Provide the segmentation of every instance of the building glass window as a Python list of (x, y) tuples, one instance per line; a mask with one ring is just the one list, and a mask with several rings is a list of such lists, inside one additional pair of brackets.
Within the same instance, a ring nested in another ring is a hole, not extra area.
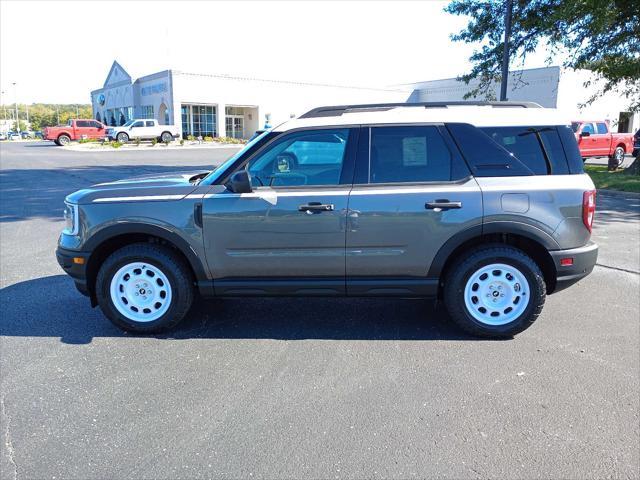
[(141, 109), (141, 118), (148, 119), (153, 119), (154, 117), (154, 109), (152, 105), (148, 105), (146, 106), (142, 106)]
[(190, 110), (190, 106), (186, 105), (181, 105), (181, 120), (183, 137), (186, 138), (186, 136), (190, 134), (191, 128), (190, 130), (191, 119)]
[(216, 107), (212, 106), (194, 105), (192, 106), (193, 126), (193, 130), (192, 134), (195, 136), (203, 136), (201, 137), (209, 136), (213, 137), (217, 136), (216, 121)]

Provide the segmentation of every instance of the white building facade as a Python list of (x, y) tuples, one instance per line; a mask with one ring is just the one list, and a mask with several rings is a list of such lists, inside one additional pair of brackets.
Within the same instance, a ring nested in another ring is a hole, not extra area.
[(170, 124), (178, 126), (183, 137), (190, 135), (197, 136), (248, 138), (257, 130), (278, 124), (318, 106), (349, 103), (405, 102), (411, 93), (405, 89), (376, 89), (269, 80), (217, 75), (195, 74), (169, 70), (162, 71), (133, 80), (123, 67), (114, 61), (103, 87), (91, 92), (94, 118), (109, 125), (121, 125), (133, 118), (154, 118), (161, 124)]
[[(556, 108), (574, 120), (605, 120), (609, 122), (613, 131), (631, 133), (640, 129), (640, 112), (633, 113), (626, 111), (630, 101), (615, 92), (608, 92), (600, 96), (588, 106), (581, 106), (592, 94), (598, 91), (598, 83), (584, 88), (584, 82), (590, 78), (590, 72), (565, 70), (557, 66), (511, 71), (508, 80), (507, 99), (513, 101), (532, 101), (548, 108)], [(412, 90), (409, 102), (452, 101), (464, 100), (464, 95), (477, 87), (479, 81), (471, 81), (468, 85), (454, 78), (433, 80), (402, 85), (398, 87)], [(490, 96), (495, 99), (499, 98), (500, 82), (495, 82), (490, 89)]]

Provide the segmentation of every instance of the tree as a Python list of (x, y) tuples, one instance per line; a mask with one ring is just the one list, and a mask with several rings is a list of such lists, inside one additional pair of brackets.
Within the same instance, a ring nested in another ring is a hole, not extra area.
[[(520, 63), (541, 44), (548, 50), (548, 62), (561, 57), (563, 66), (574, 69), (583, 69), (591, 71), (597, 80), (602, 80), (596, 92), (584, 100), (587, 106), (606, 91), (615, 90), (629, 100), (630, 111), (640, 111), (640, 8), (638, 0), (513, 0), (512, 32), (510, 42), (510, 60), (520, 59)], [(471, 71), (460, 78), (467, 83), (477, 78), (479, 85), (466, 96), (488, 95), (495, 81), (499, 80), (504, 44), (504, 18), (506, 2), (497, 0), (452, 0), (445, 8), (446, 12), (456, 15), (467, 15), (470, 19), (465, 29), (451, 36), (452, 40), (468, 43), (481, 43), (480, 48), (474, 51), (470, 58), (473, 65)]]

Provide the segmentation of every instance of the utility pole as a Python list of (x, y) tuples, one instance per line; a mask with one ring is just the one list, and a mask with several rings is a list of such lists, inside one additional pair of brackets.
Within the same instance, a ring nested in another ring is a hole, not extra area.
[(60, 107), (56, 104), (57, 123), (57, 125), (60, 125), (59, 108)]
[(512, 14), (513, 4), (513, 0), (505, 0), (506, 9), (505, 10), (504, 25), (505, 29), (503, 54), (500, 95), (500, 101), (507, 101), (507, 89), (509, 62), (509, 44), (511, 33)]
[(18, 132), (20, 131), (19, 126), (18, 108), (17, 99), (17, 89), (16, 82), (13, 82), (15, 98), (15, 109), (16, 127), (15, 131)]
[(79, 108), (77, 104), (76, 107), (76, 118), (79, 118)]

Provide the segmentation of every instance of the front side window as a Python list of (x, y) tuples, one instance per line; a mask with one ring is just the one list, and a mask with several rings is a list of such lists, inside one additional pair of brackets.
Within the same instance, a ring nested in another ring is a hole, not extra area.
[(134, 123), (133, 124), (132, 126), (133, 128), (144, 127), (144, 122), (140, 121), (138, 121)]
[(588, 123), (584, 123), (581, 132), (584, 133), (594, 134), (595, 132), (593, 125), (594, 124)]
[(265, 151), (249, 162), (248, 168), (254, 187), (265, 186), (279, 187), (339, 185), (349, 133), (349, 129), (323, 129), (319, 130), (296, 132), (285, 136), (273, 144)]
[(400, 126), (396, 127), (375, 127), (371, 129), (370, 160), (369, 183), (425, 182), (450, 181), (452, 159), (451, 154), (437, 128), (433, 126)]
[(604, 123), (599, 123), (601, 122), (597, 123), (597, 133), (600, 134), (606, 134), (608, 133), (608, 129), (606, 124)]

